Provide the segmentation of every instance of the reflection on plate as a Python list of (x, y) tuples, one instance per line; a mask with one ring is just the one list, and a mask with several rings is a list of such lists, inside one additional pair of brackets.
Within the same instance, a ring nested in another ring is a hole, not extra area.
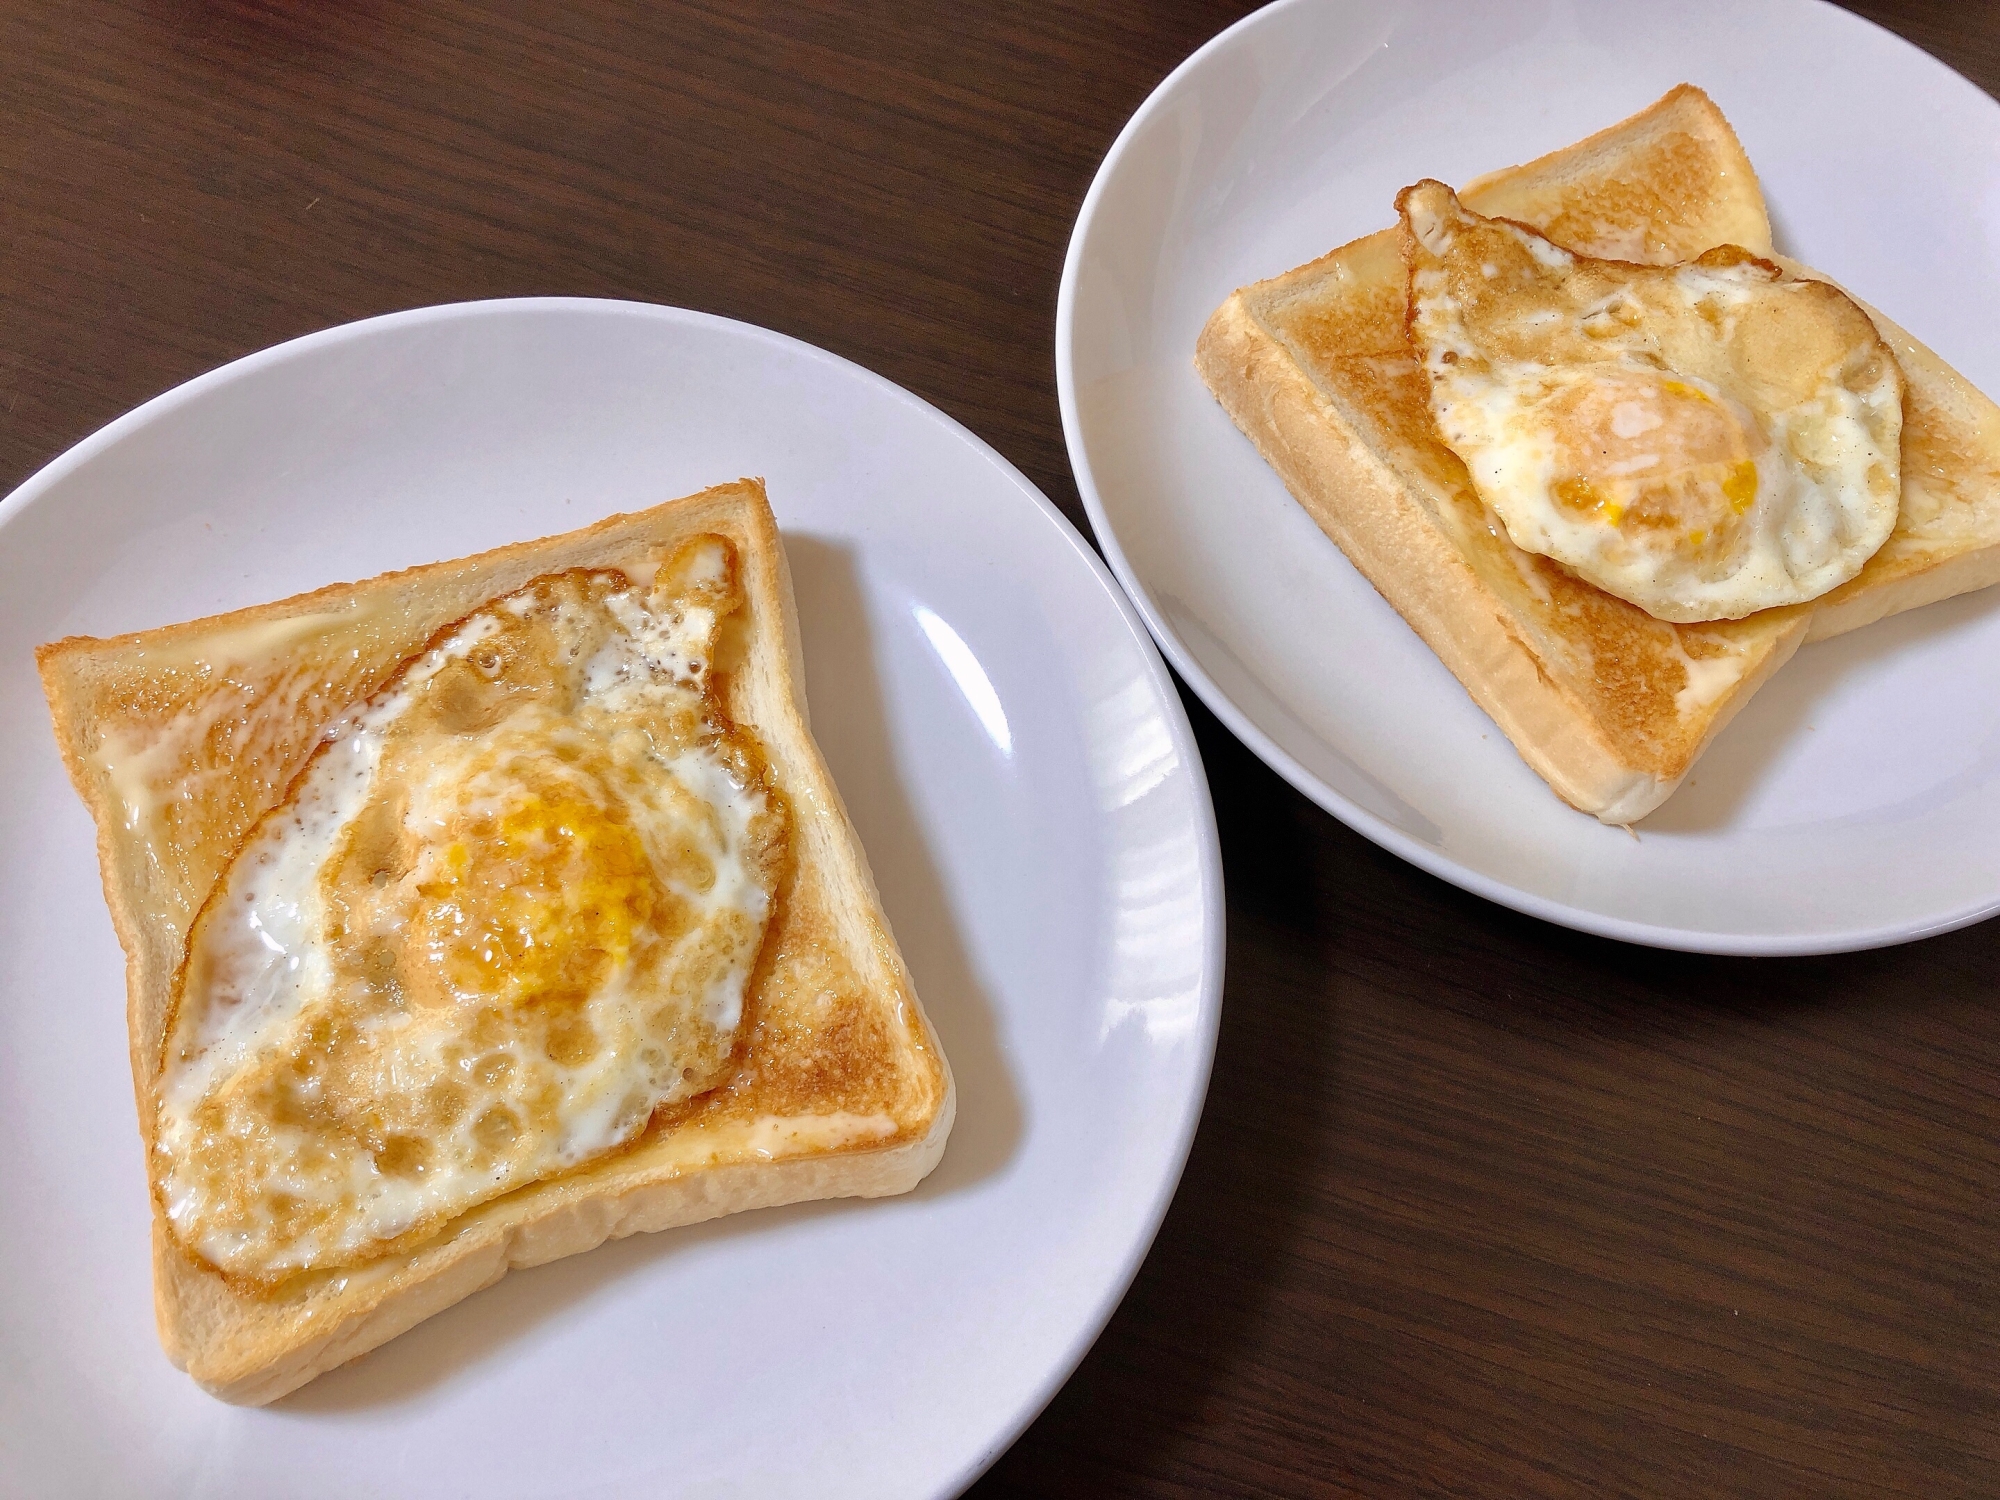
[(1099, 541), (1169, 658), (1231, 729), (1305, 794), (1386, 848), (1464, 887), (1534, 915), (1627, 940), (1726, 953), (1816, 952), (1879, 945), (1949, 929), (2000, 908), (2000, 595), (1965, 597), (1802, 650), (1745, 709), (1636, 840), (1563, 807), (1444, 668), (1306, 516), (1205, 390), (1191, 363), (1197, 331), (1228, 293), (1393, 222), (1394, 193), (1426, 175), (1454, 182), (1547, 152), (1624, 118), (1684, 80), (1708, 89), (1737, 128), (1765, 186), (1781, 247), (1843, 281), (1923, 338), (1983, 389), (1999, 392), (2000, 107), (1959, 76), (1885, 32), (1816, 0), (1703, 0), (1668, 7), (1514, 0), (1468, 7), (1445, 0), (1286, 0), (1254, 15), (1203, 48), (1155, 91), (1108, 154), (1077, 221), (1058, 304), (1058, 374), (1069, 453)]
[[(739, 323), (635, 304), (547, 300), (428, 309), (333, 330), (245, 359), (144, 406), (53, 463), (0, 507), (0, 887), (0, 1202), (0, 1454), (27, 1492), (240, 1495), (676, 1493), (878, 1497), (953, 1493), (1013, 1438), (1080, 1358), (1136, 1268), (1177, 1179), (1205, 1087), (1219, 1004), (1223, 917), (1214, 823), (1184, 714), (1146, 634), (1090, 551), (1022, 476), (931, 406), (830, 355)], [(785, 532), (801, 612), (813, 725), (870, 855), (889, 915), (958, 1077), (959, 1119), (942, 1166), (907, 1199), (803, 1205), (622, 1242), (508, 1279), (266, 1411), (221, 1406), (168, 1366), (153, 1337), (146, 1190), (126, 1069), (121, 958), (98, 892), (90, 825), (62, 776), (29, 655), (40, 640), (163, 623), (568, 528), (746, 473), (764, 474)]]

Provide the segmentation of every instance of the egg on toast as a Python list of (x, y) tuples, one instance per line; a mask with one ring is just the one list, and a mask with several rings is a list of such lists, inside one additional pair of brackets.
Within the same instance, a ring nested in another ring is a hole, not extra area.
[(1899, 515), (1903, 377), (1865, 311), (1827, 282), (1787, 275), (1774, 263), (1726, 245), (1680, 265), (1658, 267), (1574, 254), (1525, 225), (1470, 212), (1446, 184), (1426, 180), (1399, 195), (1410, 280), (1409, 337), (1426, 375), (1440, 437), (1462, 460), (1477, 492), (1520, 548), (1559, 561), (1585, 580), (1665, 621), (1736, 619), (1766, 608), (1812, 601), (1855, 576), (1887, 539)]
[(153, 1194), (156, 1309), (167, 1354), (216, 1395), (260, 1404), (369, 1349), (503, 1275), (619, 1236), (802, 1199), (906, 1192), (939, 1160), (955, 1109), (950, 1074), (891, 937), (860, 847), (806, 726), (798, 635), (781, 543), (760, 483), (746, 480), (557, 537), (111, 641), (76, 637), (41, 648), (39, 662), (68, 770), (96, 819), (106, 897), (126, 952), (131, 1060)]
[[(1214, 395), (1316, 522), (1420, 635), (1559, 797), (1610, 824), (1635, 823), (1669, 797), (1714, 735), (1801, 643), (2000, 579), (2000, 410), (1913, 338), (1863, 304), (1902, 379), (1901, 422), (1895, 441), (1901, 501), (1893, 527), (1851, 578), (1808, 602), (1753, 609), (1737, 618), (1663, 619), (1582, 576), (1571, 564), (1519, 544), (1438, 428), (1431, 381), (1410, 339), (1410, 275), (1400, 227), (1359, 239), (1297, 269), (1237, 290), (1214, 312), (1197, 341), (1196, 367)], [(1682, 266), (1722, 247), (1772, 265), (1790, 282), (1816, 275), (1773, 254), (1767, 211), (1751, 164), (1724, 116), (1702, 91), (1684, 84), (1635, 116), (1577, 144), (1467, 183), (1457, 196), (1476, 215), (1521, 223), (1567, 254), (1642, 267)]]

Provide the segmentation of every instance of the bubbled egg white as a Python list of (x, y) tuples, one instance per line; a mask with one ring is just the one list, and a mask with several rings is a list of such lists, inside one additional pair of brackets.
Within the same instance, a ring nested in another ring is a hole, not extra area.
[(734, 603), (729, 544), (709, 537), (669, 563), (651, 594), (613, 572), (553, 574), (468, 616), (323, 743), (287, 799), (258, 825), (196, 923), (164, 1065), (154, 1142), (167, 1218), (182, 1243), (224, 1271), (257, 1279), (357, 1262), (431, 1231), (479, 1203), (607, 1154), (636, 1139), (655, 1113), (726, 1078), (783, 856), (784, 819), (754, 741), (719, 713), (709, 677), (718, 622)]

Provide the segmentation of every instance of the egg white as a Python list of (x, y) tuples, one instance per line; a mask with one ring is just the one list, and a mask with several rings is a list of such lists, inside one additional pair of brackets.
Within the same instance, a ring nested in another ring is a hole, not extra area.
[[(354, 979), (334, 962), (340, 919), (329, 910), (322, 878), (380, 785), (386, 749), (430, 681), (548, 602), (529, 590), (474, 614), (347, 722), (317, 754), (287, 803), (267, 817), (235, 860), (197, 929), (179, 1018), (161, 1079), (154, 1145), (165, 1213), (182, 1242), (223, 1270), (257, 1278), (352, 1262), (494, 1196), (600, 1156), (635, 1138), (658, 1108), (713, 1084), (743, 1022), (744, 995), (772, 907), (771, 871), (755, 851), (769, 796), (714, 734), (664, 746), (645, 729), (660, 714), (702, 715), (718, 610), (699, 596), (662, 609), (628, 588), (588, 605), (560, 597), (552, 609), (556, 633), (597, 646), (577, 670), (578, 695), (567, 711), (527, 701), (478, 733), (426, 740), (398, 789), (404, 834), (421, 852), (373, 916), (381, 943), (413, 949), (423, 941), (402, 914), (435, 912), (470, 827), (492, 829), (539, 796), (559, 798), (553, 832), (529, 820), (521, 839), (552, 841), (549, 858), (570, 857), (562, 808), (589, 810), (625, 848), (643, 847), (648, 880), (689, 919), (665, 956), (641, 973), (627, 955), (593, 956), (598, 985), (574, 1007), (592, 1042), (585, 1056), (540, 1049), (507, 1019), (540, 1002), (531, 994), (454, 992), (420, 1005), (400, 998), (359, 1010), (335, 1004)], [(458, 1103), (413, 1140), (406, 1122), (445, 1096)], [(356, 1089), (380, 1091), (381, 1109), (351, 1103)], [(479, 969), (506, 990), (506, 963)], [(331, 1016), (344, 1028), (336, 1047), (325, 1039)]]
[(1402, 198), (1411, 256), (1412, 339), (1427, 374), (1439, 436), (1463, 461), (1476, 489), (1519, 548), (1555, 559), (1598, 587), (1670, 622), (1728, 619), (1820, 597), (1855, 576), (1895, 529), (1900, 500), (1901, 373), (1865, 315), (1825, 284), (1782, 280), (1774, 265), (1724, 253), (1678, 267), (1639, 267), (1578, 257), (1527, 228), (1470, 214), (1442, 184), (1419, 184)]

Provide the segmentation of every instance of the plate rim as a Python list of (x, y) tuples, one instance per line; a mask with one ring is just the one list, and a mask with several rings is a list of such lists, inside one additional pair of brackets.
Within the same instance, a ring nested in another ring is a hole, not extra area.
[(944, 428), (968, 447), (969, 457), (992, 466), (1084, 568), (1082, 577), (1102, 595), (1131, 637), (1188, 782), (1195, 825), (1202, 931), (1196, 1023), (1190, 1034), (1195, 1051), (1188, 1087), (1176, 1105), (1163, 1166), (1114, 1270), (1053, 1362), (1019, 1404), (965, 1430), (987, 1432), (932, 1493), (947, 1500), (974, 1482), (1027, 1430), (1074, 1373), (1119, 1308), (1151, 1249), (1178, 1189), (1205, 1106), (1219, 1034), (1226, 956), (1226, 904), (1219, 830), (1203, 761), (1186, 711), (1153, 634), (1121, 583), (1077, 528), (1017, 466), (950, 413), (878, 372), (806, 340), (739, 319), (685, 307), (627, 299), (574, 296), (528, 296), (474, 299), (402, 309), (324, 327), (246, 353), (161, 391), (89, 433), (30, 473), (0, 501), (0, 546), (8, 545), (7, 526), (71, 474), (133, 433), (215, 390), (280, 364), (393, 329), (496, 316), (543, 312), (627, 317), (700, 328), (773, 346), (863, 384)]
[[(1182, 640), (1133, 567), (1106, 510), (1086, 448), (1076, 386), (1074, 351), (1075, 315), (1083, 252), (1112, 177), (1142, 130), (1211, 58), (1235, 45), (1240, 35), (1271, 23), (1278, 14), (1305, 7), (1335, 8), (1344, 0), (1273, 0), (1213, 35), (1162, 79), (1127, 120), (1100, 162), (1072, 226), (1058, 291), (1055, 342), (1058, 400), (1066, 448), (1079, 494), (1104, 558), (1165, 657), (1206, 706), (1247, 748), (1301, 794), (1362, 836), (1434, 877), (1513, 911), (1583, 933), (1647, 947), (1716, 955), (1778, 957), (1836, 954), (1898, 945), (1958, 930), (2000, 913), (2000, 893), (1926, 918), (1864, 928), (1812, 933), (1726, 933), (1625, 919), (1539, 895), (1469, 867), (1414, 838), (1335, 790), (1284, 749), (1225, 692)], [(1960, 83), (1978, 89), (1953, 68), (1889, 29), (1826, 0), (1814, 0), (1813, 8), (1833, 13), (1913, 52)]]

